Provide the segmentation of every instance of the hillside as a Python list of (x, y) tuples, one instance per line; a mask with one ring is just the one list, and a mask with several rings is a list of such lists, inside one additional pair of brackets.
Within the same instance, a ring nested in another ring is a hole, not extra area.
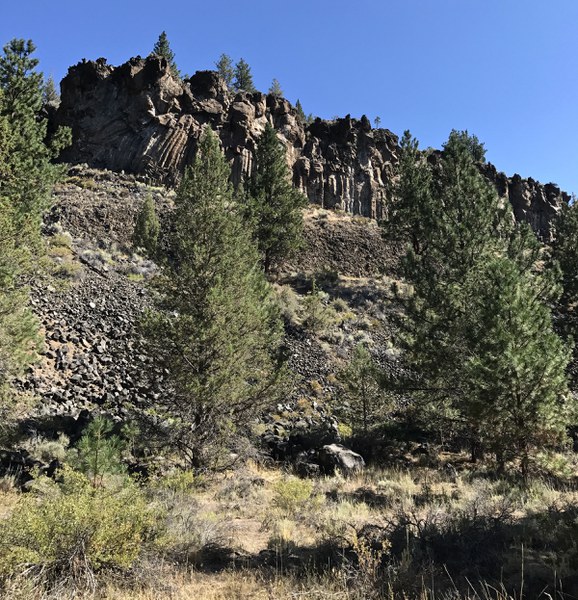
[(309, 598), (346, 600), (436, 598), (507, 600), (548, 596), (562, 600), (578, 597), (578, 398), (576, 372), (578, 210), (555, 184), (506, 175), (485, 161), (483, 145), (466, 131), (452, 131), (442, 150), (420, 150), (417, 141), (371, 125), (367, 118), (309, 119), (278, 94), (231, 90), (215, 71), (201, 71), (182, 80), (171, 61), (154, 54), (113, 68), (103, 59), (73, 65), (61, 85), (60, 101), (46, 102), (28, 43), (15, 39), (0, 59), (0, 76), (16, 57), (28, 68), (0, 79), (0, 478), (0, 597), (12, 600), (199, 598)]

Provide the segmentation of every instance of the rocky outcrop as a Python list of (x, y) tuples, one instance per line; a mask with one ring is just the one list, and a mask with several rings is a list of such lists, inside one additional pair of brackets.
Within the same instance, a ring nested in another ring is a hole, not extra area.
[(365, 117), (359, 120), (346, 117), (329, 123), (318, 119), (308, 127), (299, 119), (296, 109), (286, 100), (274, 95), (241, 92), (233, 96), (215, 72), (203, 70), (184, 82), (173, 78), (164, 59), (156, 57), (141, 58), (137, 57), (118, 67), (109, 66), (103, 58), (93, 62), (84, 61), (71, 68), (61, 84), (61, 102), (53, 123), (72, 127), (73, 144), (62, 156), (63, 160), (73, 163), (87, 163), (93, 167), (135, 173), (163, 183), (173, 184), (193, 158), (201, 131), (208, 124), (219, 133), (224, 150), (231, 163), (234, 183), (238, 183), (244, 174), (251, 171), (256, 141), (268, 121), (275, 127), (287, 150), (287, 159), (293, 171), (294, 184), (308, 195), (310, 201), (328, 208), (335, 208), (373, 218), (382, 217), (386, 196), (386, 183), (391, 180), (396, 159), (397, 137), (387, 130), (373, 130)]
[[(295, 186), (305, 192), (310, 201), (326, 208), (335, 208), (372, 218), (381, 218), (387, 209), (388, 190), (391, 186), (399, 149), (397, 137), (388, 130), (372, 128), (367, 118), (354, 119), (349, 116), (331, 121), (318, 120), (307, 126), (300, 119), (295, 108), (285, 99), (269, 94), (243, 92), (233, 95), (214, 71), (200, 71), (186, 81), (174, 79), (165, 59), (151, 55), (145, 59), (137, 57), (118, 67), (109, 66), (104, 58), (93, 62), (84, 61), (71, 68), (61, 84), (61, 103), (53, 118), (52, 125), (66, 125), (72, 128), (73, 144), (62, 156), (63, 160), (74, 163), (87, 163), (93, 167), (135, 173), (163, 183), (174, 184), (194, 156), (201, 131), (208, 124), (219, 134), (225, 153), (231, 163), (234, 183), (251, 170), (256, 141), (268, 121), (275, 127), (286, 148)], [(548, 237), (551, 218), (568, 197), (552, 184), (544, 185), (516, 176), (509, 178), (491, 165), (484, 165), (484, 172), (503, 196), (509, 199), (518, 218), (526, 220), (544, 237)]]
[(533, 230), (539, 233), (543, 239), (550, 241), (553, 232), (552, 224), (562, 205), (569, 202), (571, 196), (552, 183), (543, 185), (531, 178), (525, 179), (516, 174), (510, 177), (498, 171), (490, 162), (480, 167), (484, 176), (494, 184), (500, 196), (507, 199), (513, 207), (513, 211), (517, 220), (529, 223)]

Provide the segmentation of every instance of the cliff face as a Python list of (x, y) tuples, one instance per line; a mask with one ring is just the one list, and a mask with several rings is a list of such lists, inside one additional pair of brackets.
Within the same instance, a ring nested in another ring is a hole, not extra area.
[[(399, 148), (397, 137), (388, 130), (373, 129), (365, 116), (358, 120), (347, 117), (329, 122), (318, 119), (307, 127), (301, 122), (294, 107), (286, 99), (260, 93), (229, 93), (224, 83), (214, 71), (200, 71), (184, 83), (173, 78), (165, 60), (157, 57), (137, 57), (118, 67), (108, 66), (103, 58), (93, 62), (84, 61), (71, 68), (61, 84), (61, 104), (54, 118), (55, 124), (71, 126), (73, 133), (73, 144), (62, 157), (65, 161), (148, 176), (152, 180), (170, 184), (176, 182), (186, 166), (192, 162), (203, 126), (209, 124), (218, 132), (227, 157), (231, 161), (234, 183), (239, 182), (244, 173), (250, 172), (256, 141), (268, 121), (274, 126), (286, 146), (288, 162), (292, 168), (294, 184), (308, 196), (309, 200), (326, 208), (335, 208), (373, 218), (380, 218), (387, 207), (387, 188), (393, 177)], [(530, 179), (525, 181), (518, 176), (509, 178), (491, 165), (484, 165), (483, 172), (512, 204), (517, 218), (528, 221), (543, 237), (549, 237), (551, 219), (568, 197), (552, 184), (544, 186)]]

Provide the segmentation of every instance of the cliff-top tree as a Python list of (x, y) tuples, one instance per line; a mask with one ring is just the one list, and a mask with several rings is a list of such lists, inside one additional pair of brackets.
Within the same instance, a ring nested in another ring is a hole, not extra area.
[(536, 269), (542, 250), (527, 226), (514, 226), (496, 192), (480, 173), (476, 164), (483, 156), (483, 145), (463, 132), (452, 132), (441, 156), (429, 162), (419, 153), (416, 142), (407, 134), (403, 137), (397, 198), (385, 227), (388, 235), (402, 240), (406, 248), (401, 274), (413, 288), (409, 298), (405, 298), (400, 340), (407, 362), (413, 372), (413, 380), (397, 383), (433, 416), (447, 415), (453, 431), (469, 437), (473, 458), (485, 449), (494, 451), (500, 463), (515, 455), (521, 458), (523, 471), (527, 469), (529, 450), (555, 438), (562, 429), (566, 418), (566, 384), (564, 371), (569, 351), (553, 332), (549, 305), (558, 293), (558, 288), (550, 273)]
[(218, 72), (226, 84), (229, 89), (231, 89), (233, 85), (233, 81), (235, 74), (233, 63), (231, 57), (223, 53), (215, 64)]
[(233, 88), (236, 91), (244, 91), (252, 93), (257, 91), (254, 85), (250, 67), (246, 61), (242, 58), (235, 64)]
[(208, 128), (201, 140), (193, 165), (186, 172), (177, 194), (170, 235), (165, 242), (168, 259), (158, 286), (160, 294), (158, 310), (150, 314), (145, 325), (145, 330), (160, 364), (168, 370), (172, 391), (155, 404), (156, 413), (165, 424), (171, 441), (192, 466), (211, 461), (208, 450), (221, 444), (237, 429), (246, 425), (275, 394), (279, 373), (277, 357), (281, 333), (280, 322), (270, 289), (259, 267), (258, 255), (249, 231), (239, 215), (229, 180), (230, 170), (215, 135)]
[(47, 107), (58, 108), (60, 101), (60, 97), (57, 91), (55, 82), (52, 76), (49, 76), (46, 80), (44, 84), (42, 92), (42, 96), (43, 106)]
[(273, 95), (277, 97), (279, 97), (283, 96), (283, 92), (281, 86), (279, 82), (276, 78), (274, 78), (269, 89), (268, 93)]
[(172, 73), (176, 78), (180, 78), (180, 73), (175, 61), (175, 56), (170, 46), (166, 32), (163, 30), (153, 48), (152, 53), (157, 55), (166, 59)]
[(268, 273), (280, 261), (290, 256), (301, 245), (303, 221), (302, 209), (307, 205), (307, 198), (292, 185), (284, 147), (278, 138), (274, 128), (268, 123), (258, 141), (255, 157), (255, 166), (247, 186), (246, 216), (254, 228), (255, 236), (261, 254), (264, 271)]

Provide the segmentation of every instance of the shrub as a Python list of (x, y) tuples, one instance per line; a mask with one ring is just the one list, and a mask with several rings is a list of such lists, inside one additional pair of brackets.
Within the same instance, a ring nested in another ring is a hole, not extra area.
[(133, 242), (136, 248), (141, 248), (145, 249), (149, 257), (154, 257), (156, 253), (160, 228), (160, 224), (156, 214), (154, 201), (150, 195), (147, 196), (143, 205), (136, 218), (133, 236)]
[(328, 298), (327, 294), (319, 290), (314, 280), (310, 293), (303, 298), (304, 325), (315, 333), (321, 331), (328, 326), (334, 317), (335, 313), (327, 304)]
[(0, 557), (0, 576), (5, 578), (17, 576), (25, 571), (29, 575), (33, 572), (40, 583), (46, 584), (67, 582), (75, 586), (95, 586), (95, 573), (106, 568), (127, 568), (132, 565), (146, 546), (151, 543), (158, 531), (159, 513), (147, 504), (144, 496), (136, 486), (130, 484), (117, 491), (94, 488), (85, 476), (72, 470), (65, 470), (62, 485), (50, 484), (47, 493), (39, 497), (33, 494), (22, 496), (10, 517), (0, 523), (0, 545), (4, 550)]
[(294, 513), (308, 501), (311, 496), (313, 484), (310, 480), (303, 480), (293, 477), (289, 477), (278, 481), (274, 484), (274, 490), (275, 496), (273, 501), (276, 506), (287, 513)]

